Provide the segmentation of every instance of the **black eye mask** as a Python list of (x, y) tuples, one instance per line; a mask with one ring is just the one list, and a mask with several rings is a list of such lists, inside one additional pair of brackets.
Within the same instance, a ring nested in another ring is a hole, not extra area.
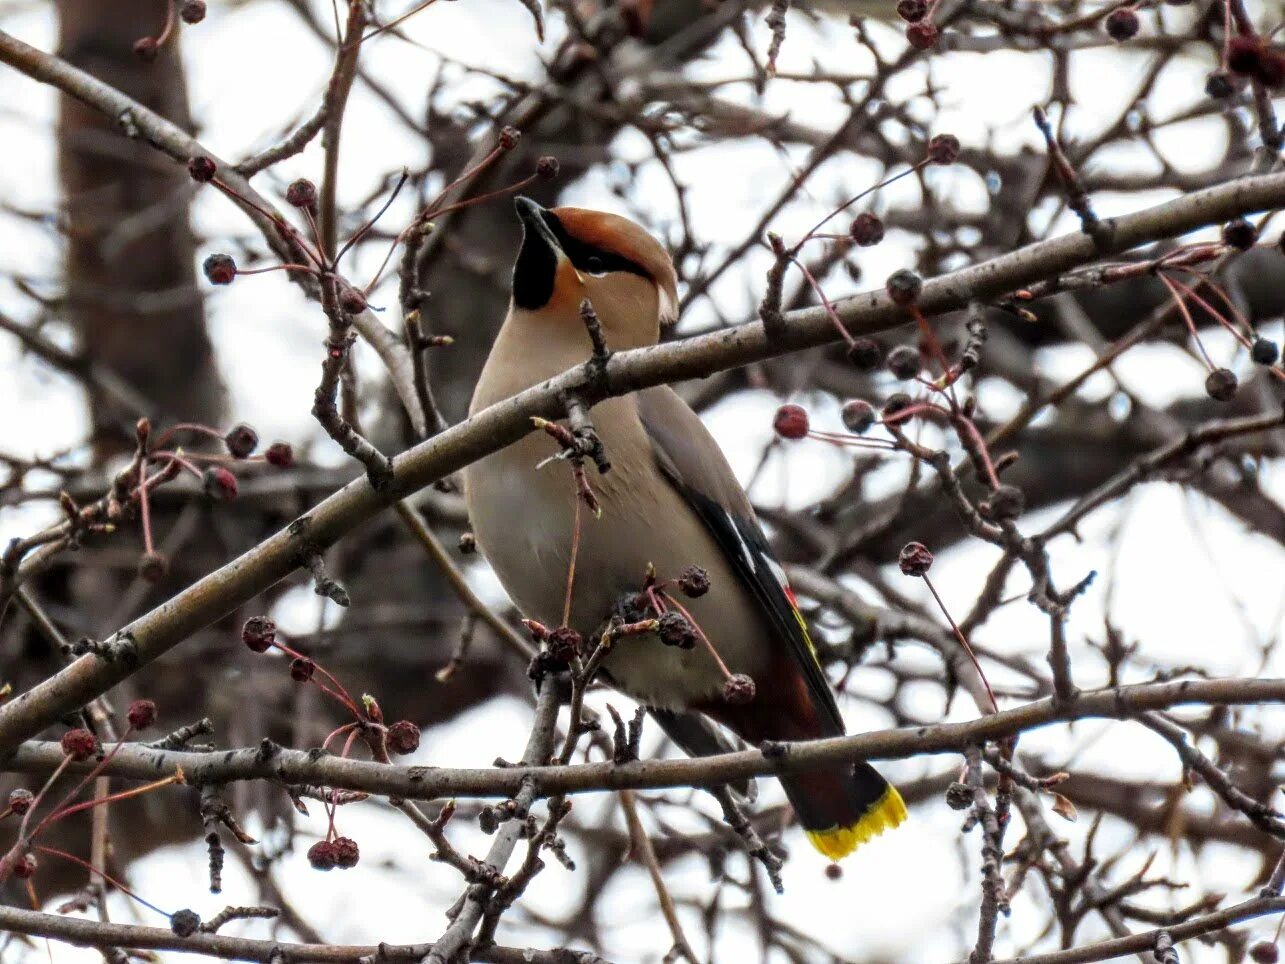
[[(553, 293), (557, 267), (557, 255), (541, 232), (525, 226), (523, 243), (514, 267), (512, 286), (514, 301), (518, 307), (528, 310), (538, 310), (548, 303)], [(569, 235), (556, 215), (546, 209), (540, 216), (562, 250), (576, 269), (589, 274), (600, 275), (615, 272), (627, 272), (653, 281), (652, 275), (638, 263), (617, 253), (579, 240)]]

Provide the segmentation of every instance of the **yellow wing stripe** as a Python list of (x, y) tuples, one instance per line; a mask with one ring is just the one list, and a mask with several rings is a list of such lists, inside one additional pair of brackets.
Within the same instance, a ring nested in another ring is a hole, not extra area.
[(813, 846), (822, 854), (832, 860), (838, 860), (848, 855), (859, 846), (876, 836), (901, 824), (907, 817), (906, 807), (898, 791), (890, 785), (875, 804), (864, 813), (858, 821), (850, 825), (821, 830), (809, 830), (805, 833)]

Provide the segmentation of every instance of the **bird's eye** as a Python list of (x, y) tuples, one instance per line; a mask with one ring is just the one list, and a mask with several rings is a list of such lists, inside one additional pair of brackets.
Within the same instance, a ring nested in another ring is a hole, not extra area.
[(589, 273), (596, 275), (600, 275), (605, 273), (605, 266), (602, 258), (595, 255), (587, 258), (585, 264)]

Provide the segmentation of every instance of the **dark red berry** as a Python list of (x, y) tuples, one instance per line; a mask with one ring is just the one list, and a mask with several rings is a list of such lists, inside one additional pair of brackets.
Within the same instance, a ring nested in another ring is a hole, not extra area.
[(222, 501), (228, 501), (235, 498), (238, 493), (238, 483), (235, 475), (227, 469), (221, 466), (213, 466), (206, 469), (203, 475), (203, 486), (206, 493), (212, 498)]
[(306, 682), (312, 679), (315, 671), (315, 662), (307, 658), (297, 657), (292, 660), (290, 668), (290, 674), (292, 679), (297, 682)]
[(889, 352), (886, 362), (888, 370), (899, 379), (906, 380), (914, 378), (921, 372), (921, 358), (918, 349), (907, 345), (899, 345)]
[(886, 290), (889, 296), (896, 304), (904, 306), (912, 304), (917, 300), (922, 289), (922, 279), (914, 272), (904, 268), (893, 273), (886, 281)]
[(837, 881), (843, 878), (843, 874), (842, 867), (837, 863), (831, 863), (826, 866), (824, 873), (827, 879), (831, 881)]
[(421, 735), (419, 728), (409, 721), (402, 720), (396, 722), (389, 726), (387, 736), (389, 748), (395, 753), (402, 755), (413, 753), (419, 748)]
[(144, 552), (140, 558), (137, 570), (139, 577), (145, 581), (154, 584), (159, 583), (168, 572), (168, 561), (165, 555), (155, 551)]
[(29, 879), (33, 877), (38, 867), (38, 862), (34, 854), (29, 853), (25, 853), (13, 864), (13, 872), (14, 876), (20, 879)]
[(311, 866), (316, 870), (327, 871), (334, 869), (337, 865), (338, 857), (335, 847), (330, 841), (322, 840), (312, 845), (307, 852), (307, 857)]
[(1279, 52), (1270, 48), (1264, 50), (1260, 58), (1257, 70), (1254, 73), (1254, 78), (1269, 89), (1278, 89), (1285, 81), (1285, 57)]
[(253, 616), (246, 620), (243, 626), (241, 637), (243, 642), (248, 648), (257, 653), (265, 652), (275, 644), (275, 637), (276, 627), (274, 622), (266, 616)]
[(1250, 948), (1249, 955), (1254, 964), (1278, 964), (1279, 958), (1279, 952), (1276, 944), (1268, 941), (1258, 941)]
[(804, 438), (809, 432), (809, 419), (806, 410), (797, 404), (786, 404), (777, 409), (773, 422), (774, 430), (779, 437), (790, 440), (796, 440)]
[(722, 693), (723, 700), (729, 704), (742, 705), (752, 702), (756, 695), (756, 686), (754, 682), (749, 676), (742, 674), (735, 674), (730, 676), (725, 680)]
[(681, 613), (675, 610), (669, 610), (659, 618), (658, 636), (664, 644), (686, 650), (694, 647), (697, 642), (697, 637), (691, 622)]
[(500, 132), (498, 141), (500, 149), (505, 151), (512, 150), (520, 140), (522, 135), (518, 129), (511, 126), (505, 126)]
[(206, 258), (203, 264), (203, 271), (208, 280), (214, 285), (226, 285), (232, 283), (237, 273), (237, 268), (234, 259), (225, 254), (213, 254)]
[(1010, 521), (1019, 517), (1025, 509), (1024, 494), (1020, 488), (1010, 485), (1001, 485), (984, 501), (978, 507), (983, 517), (991, 521)]
[(212, 180), (217, 174), (217, 166), (211, 158), (203, 155), (198, 155), (190, 158), (187, 166), (189, 174), (197, 183), (206, 183)]
[(338, 300), (341, 309), (348, 314), (358, 314), (366, 310), (368, 304), (365, 295), (359, 290), (350, 286), (344, 286), (340, 292)]
[(546, 155), (541, 157), (537, 162), (536, 169), (537, 176), (544, 180), (552, 180), (556, 178), (560, 171), (560, 165), (559, 160), (555, 157)]
[(678, 581), (679, 588), (688, 598), (698, 598), (704, 596), (709, 590), (711, 585), (708, 572), (700, 566), (692, 565), (684, 568), (680, 574)]
[(1228, 99), (1235, 93), (1235, 84), (1231, 74), (1227, 70), (1217, 69), (1209, 74), (1206, 79), (1205, 92), (1212, 99)]
[(915, 577), (921, 577), (927, 574), (933, 562), (933, 554), (920, 542), (910, 542), (905, 545), (900, 552), (898, 561), (900, 569), (904, 575)]
[(458, 549), (461, 554), (468, 555), (476, 553), (477, 549), (477, 544), (475, 534), (469, 531), (464, 531), (459, 537), (457, 544)]
[(926, 0), (899, 0), (896, 9), (898, 16), (908, 23), (917, 23), (927, 15), (928, 7)]
[(70, 730), (61, 737), (61, 747), (65, 755), (77, 761), (83, 761), (96, 753), (98, 748), (98, 742), (94, 735), (84, 728), (76, 728)]
[(1224, 224), (1222, 231), (1222, 240), (1229, 246), (1243, 251), (1252, 248), (1257, 240), (1257, 230), (1247, 219), (1239, 218)]
[(170, 926), (173, 933), (180, 938), (186, 938), (197, 932), (201, 923), (200, 917), (193, 911), (189, 909), (182, 909), (172, 914), (170, 920)]
[(938, 134), (931, 138), (928, 144), (927, 155), (932, 162), (939, 165), (949, 165), (955, 163), (958, 159), (961, 147), (958, 138), (951, 134)]
[(267, 463), (279, 468), (290, 468), (294, 463), (294, 453), (291, 445), (287, 443), (278, 441), (269, 446), (263, 455)]
[(160, 46), (156, 38), (148, 36), (139, 39), (133, 45), (133, 53), (140, 60), (148, 63), (156, 61), (159, 52)]
[(898, 392), (890, 395), (884, 404), (881, 413), (885, 422), (894, 422), (899, 421), (896, 416), (912, 406), (913, 402), (910, 396), (905, 393)]
[(301, 209), (314, 209), (317, 201), (317, 189), (313, 182), (305, 178), (300, 178), (293, 181), (288, 185), (285, 196), (287, 203), (294, 207)]
[(1106, 17), (1104, 25), (1106, 31), (1111, 38), (1117, 42), (1123, 42), (1135, 37), (1139, 30), (1140, 24), (1137, 14), (1130, 8), (1118, 8)]
[(907, 27), (906, 34), (907, 40), (912, 47), (919, 50), (926, 50), (932, 48), (936, 45), (939, 34), (935, 25), (928, 21), (922, 20), (911, 24)]
[(131, 727), (139, 730), (148, 728), (156, 722), (157, 716), (157, 706), (153, 701), (146, 699), (141, 699), (132, 702), (127, 711), (127, 719)]
[(870, 338), (857, 338), (849, 347), (847, 353), (849, 360), (859, 369), (863, 371), (872, 371), (879, 367), (882, 361), (882, 351), (878, 342)]
[(1234, 373), (1223, 367), (1210, 372), (1205, 381), (1205, 390), (1210, 397), (1216, 400), (1225, 402), (1230, 400), (1235, 396), (1238, 386), (1238, 380)]
[(346, 869), (356, 866), (360, 857), (360, 852), (357, 843), (351, 838), (341, 836), (336, 838), (332, 844), (335, 854), (336, 865), (340, 868)]
[(1235, 73), (1248, 76), (1257, 73), (1263, 53), (1263, 46), (1259, 37), (1255, 36), (1237, 35), (1231, 39), (1227, 46), (1227, 65), (1230, 70)]
[(16, 788), (10, 792), (8, 799), (8, 806), (11, 812), (18, 815), (26, 814), (30, 809), (34, 801), (34, 795), (27, 788)]
[(1280, 356), (1280, 351), (1278, 346), (1275, 342), (1265, 338), (1259, 337), (1253, 343), (1251, 349), (1251, 357), (1254, 362), (1261, 365), (1274, 365)]
[(253, 428), (244, 423), (240, 423), (228, 431), (224, 437), (225, 444), (229, 452), (234, 458), (243, 459), (252, 454), (259, 442), (259, 438)]
[(190, 25), (198, 24), (206, 18), (207, 8), (205, 0), (184, 0), (180, 10), (180, 16), (184, 22)]
[(550, 656), (559, 661), (568, 663), (575, 658), (584, 646), (583, 638), (580, 633), (570, 627), (562, 626), (550, 632), (545, 642)]
[(864, 400), (854, 399), (845, 402), (840, 413), (845, 426), (850, 431), (857, 434), (863, 434), (873, 425), (876, 419), (876, 414), (872, 405)]
[(882, 220), (871, 212), (862, 212), (853, 220), (849, 233), (853, 241), (860, 246), (865, 247), (877, 245), (885, 237), (885, 229)]

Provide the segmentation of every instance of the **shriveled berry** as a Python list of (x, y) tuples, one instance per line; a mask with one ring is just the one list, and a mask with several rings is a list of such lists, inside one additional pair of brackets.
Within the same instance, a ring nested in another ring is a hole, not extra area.
[(222, 501), (228, 501), (235, 498), (238, 493), (238, 483), (235, 475), (227, 469), (221, 466), (213, 466), (206, 469), (203, 475), (203, 486), (205, 491), (210, 497)]
[(552, 180), (556, 178), (560, 171), (560, 163), (557, 157), (547, 155), (539, 158), (536, 165), (536, 173), (538, 177), (544, 180)]
[(1254, 75), (1258, 71), (1263, 52), (1263, 44), (1258, 36), (1237, 35), (1231, 38), (1227, 46), (1227, 65), (1232, 72), (1243, 75)]
[(1238, 380), (1234, 373), (1223, 367), (1210, 372), (1205, 381), (1205, 390), (1210, 397), (1219, 401), (1228, 401), (1234, 397), (1238, 388)]
[(955, 163), (958, 159), (961, 147), (960, 143), (957, 137), (951, 134), (938, 134), (930, 139), (927, 149), (927, 155), (932, 162), (939, 165), (949, 165)]
[(228, 431), (224, 437), (225, 444), (229, 452), (234, 458), (243, 459), (252, 454), (259, 442), (258, 436), (254, 429), (245, 423), (240, 423)]
[(472, 531), (464, 531), (459, 537), (457, 544), (458, 549), (461, 554), (468, 555), (476, 553), (477, 549), (476, 537)]
[(498, 142), (501, 149), (506, 151), (511, 150), (517, 145), (520, 140), (522, 135), (521, 131), (514, 127), (510, 126), (506, 126), (500, 131)]
[(886, 362), (887, 367), (892, 374), (902, 380), (912, 379), (920, 373), (921, 367), (921, 358), (918, 349), (907, 345), (899, 345), (889, 353)]
[(344, 286), (340, 292), (338, 300), (341, 308), (346, 314), (359, 314), (367, 309), (367, 299), (362, 291), (350, 286)]
[(927, 574), (933, 562), (933, 554), (920, 542), (910, 542), (905, 545), (900, 552), (898, 562), (901, 572), (905, 575), (915, 577), (921, 577)]
[(297, 682), (306, 682), (312, 679), (315, 671), (316, 665), (312, 659), (300, 657), (297, 657), (292, 660), (290, 668), (290, 674), (292, 679)]
[(888, 295), (896, 304), (904, 306), (913, 304), (918, 298), (923, 286), (922, 279), (914, 272), (907, 269), (900, 269), (892, 274), (887, 280), (885, 285)]
[(830, 863), (825, 868), (824, 873), (827, 879), (831, 881), (837, 881), (842, 879), (843, 875), (842, 867), (837, 863)]
[(1278, 946), (1274, 943), (1266, 941), (1258, 941), (1250, 948), (1249, 955), (1254, 964), (1278, 964), (1279, 958)]
[(877, 245), (885, 237), (885, 228), (881, 219), (875, 214), (868, 212), (861, 212), (853, 221), (849, 232), (853, 241), (860, 246), (865, 247)]
[(196, 155), (189, 159), (187, 167), (190, 177), (199, 183), (206, 183), (212, 180), (217, 174), (217, 166), (211, 158), (203, 155)]
[(847, 351), (848, 358), (860, 371), (872, 371), (880, 366), (882, 359), (882, 350), (878, 342), (870, 338), (856, 338)]
[(546, 640), (546, 646), (551, 657), (562, 662), (569, 662), (576, 657), (583, 647), (584, 643), (582, 635), (571, 627), (563, 626), (551, 631)]
[(1138, 33), (1140, 25), (1138, 15), (1130, 8), (1118, 8), (1110, 13), (1105, 20), (1104, 27), (1109, 36), (1117, 42), (1124, 42), (1134, 37)]
[(1228, 99), (1235, 93), (1235, 84), (1231, 74), (1227, 70), (1217, 69), (1206, 76), (1205, 91), (1210, 98), (1217, 99)]
[(686, 650), (691, 649), (696, 645), (697, 637), (691, 622), (682, 613), (675, 610), (670, 610), (660, 616), (658, 632), (659, 637), (664, 644)]
[(243, 643), (251, 650), (258, 653), (265, 652), (275, 644), (275, 637), (276, 627), (274, 621), (264, 616), (254, 616), (247, 619), (243, 626), (241, 636)]
[(417, 750), (420, 744), (421, 735), (419, 727), (407, 720), (400, 720), (389, 726), (387, 736), (388, 747), (395, 753), (402, 755), (413, 753)]
[(809, 432), (809, 419), (806, 410), (797, 404), (786, 404), (777, 409), (773, 422), (774, 430), (779, 437), (789, 440), (798, 440), (804, 438)]
[(907, 393), (898, 392), (889, 396), (882, 409), (881, 414), (885, 421), (897, 421), (896, 416), (912, 406), (913, 401)]
[(288, 443), (278, 441), (269, 446), (263, 455), (267, 463), (279, 468), (290, 468), (294, 463), (294, 455), (292, 446)]
[(742, 674), (733, 674), (725, 680), (722, 693), (723, 700), (729, 704), (742, 705), (750, 703), (756, 697), (756, 686), (754, 682), (749, 676)]
[(329, 840), (322, 840), (312, 845), (307, 852), (307, 859), (314, 870), (328, 871), (334, 869), (338, 862), (338, 856), (334, 846)]
[(916, 23), (922, 20), (927, 15), (928, 7), (926, 0), (899, 0), (896, 10), (899, 17), (908, 23)]
[(303, 209), (311, 209), (315, 207), (317, 200), (317, 190), (315, 185), (310, 179), (300, 178), (293, 181), (288, 185), (285, 196), (287, 203), (296, 208)]
[(13, 869), (14, 876), (20, 879), (29, 879), (34, 876), (38, 868), (38, 862), (34, 854), (28, 853), (23, 854), (14, 864)]
[(360, 857), (359, 845), (351, 838), (342, 836), (336, 838), (333, 842), (336, 863), (339, 868), (347, 869), (356, 866)]
[(906, 28), (906, 38), (911, 46), (919, 50), (926, 50), (932, 48), (936, 45), (939, 34), (937, 27), (929, 21), (922, 20), (911, 24)]
[(1270, 339), (1259, 337), (1253, 342), (1250, 353), (1253, 361), (1261, 365), (1274, 365), (1280, 356), (1279, 346)]
[(205, 19), (207, 11), (207, 6), (205, 0), (185, 0), (180, 8), (180, 16), (183, 21), (190, 25), (198, 24)]
[(1021, 489), (1015, 486), (1006, 484), (1000, 486), (984, 501), (977, 507), (984, 518), (993, 521), (1010, 521), (1019, 517), (1025, 509), (1024, 495)]
[(876, 414), (874, 408), (869, 402), (859, 399), (853, 399), (844, 403), (841, 412), (841, 416), (845, 426), (850, 431), (857, 434), (863, 434), (873, 425), (876, 419)]
[(203, 271), (210, 283), (217, 285), (226, 285), (232, 283), (237, 273), (236, 263), (231, 256), (222, 253), (209, 255), (203, 263)]
[(956, 781), (951, 783), (947, 788), (945, 795), (946, 802), (951, 809), (959, 811), (965, 810), (972, 806), (974, 799), (973, 790), (965, 783)]
[(193, 911), (189, 909), (182, 909), (175, 912), (170, 918), (170, 926), (173, 933), (178, 937), (185, 938), (190, 936), (197, 932), (201, 923), (200, 917)]
[(698, 598), (704, 596), (709, 590), (711, 585), (708, 571), (699, 566), (692, 565), (684, 568), (680, 574), (678, 581), (679, 588), (688, 598)]
[(156, 704), (152, 700), (144, 699), (132, 701), (127, 712), (127, 719), (131, 727), (135, 729), (144, 729), (153, 725), (156, 721), (158, 713)]
[(168, 561), (165, 555), (155, 551), (150, 551), (145, 553), (140, 557), (137, 569), (138, 576), (145, 581), (154, 584), (160, 582), (168, 572)]
[(61, 737), (61, 748), (65, 755), (77, 761), (83, 761), (96, 753), (98, 748), (98, 742), (95, 736), (87, 730), (82, 728), (76, 728), (70, 730)]
[(16, 788), (10, 792), (8, 799), (8, 807), (12, 813), (19, 815), (26, 814), (30, 809), (34, 801), (34, 796), (31, 791), (25, 788)]
[(1252, 248), (1257, 240), (1257, 231), (1253, 224), (1241, 217), (1225, 224), (1222, 229), (1222, 240), (1229, 246), (1243, 251)]
[(147, 36), (135, 41), (132, 48), (134, 55), (140, 60), (147, 63), (154, 62), (158, 57), (160, 46), (155, 37)]
[(498, 830), (499, 822), (495, 808), (490, 806), (486, 806), (479, 812), (478, 819), (479, 827), (486, 835), (492, 835)]

